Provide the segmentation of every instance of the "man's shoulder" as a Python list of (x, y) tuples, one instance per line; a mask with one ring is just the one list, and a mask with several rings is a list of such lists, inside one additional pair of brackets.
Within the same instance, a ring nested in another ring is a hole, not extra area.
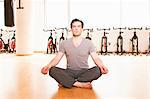
[(84, 38), (83, 39), (84, 41), (88, 42), (92, 41), (91, 40)]
[(64, 40), (63, 39), (62, 44), (68, 44), (71, 40), (71, 38), (68, 39)]
[(92, 43), (92, 41), (88, 39), (83, 38), (84, 42), (88, 43)]
[(62, 42), (67, 43), (71, 41), (71, 38), (65, 40)]

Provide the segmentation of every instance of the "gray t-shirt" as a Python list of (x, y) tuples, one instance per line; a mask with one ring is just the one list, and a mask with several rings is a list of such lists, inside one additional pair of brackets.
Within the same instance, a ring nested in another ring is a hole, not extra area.
[(96, 49), (91, 40), (86, 39), (82, 38), (82, 40), (79, 46), (77, 47), (76, 48), (74, 44), (73, 43), (73, 39), (71, 38), (67, 40), (66, 40), (61, 43), (60, 43), (59, 47), (59, 51), (64, 53), (66, 55), (67, 61), (67, 68), (70, 69), (75, 70), (79, 70), (87, 68), (89, 68), (88, 62), (88, 58), (91, 52), (96, 52)]

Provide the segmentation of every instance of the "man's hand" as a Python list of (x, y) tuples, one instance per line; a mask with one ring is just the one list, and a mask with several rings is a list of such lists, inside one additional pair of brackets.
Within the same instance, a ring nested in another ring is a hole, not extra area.
[(46, 66), (41, 69), (41, 73), (45, 75), (47, 74), (50, 68), (47, 66)]
[(95, 63), (100, 69), (102, 74), (107, 74), (108, 73), (108, 69), (104, 66), (102, 60), (99, 58), (97, 53), (96, 52), (92, 52), (91, 55), (92, 58)]
[(108, 73), (108, 69), (104, 66), (102, 66), (100, 67), (101, 71), (102, 74), (107, 74)]
[(62, 58), (64, 54), (65, 53), (59, 52), (58, 52), (56, 56), (51, 60), (49, 64), (41, 69), (41, 73), (45, 75), (47, 74), (49, 70), (52, 66), (56, 66), (58, 63)]

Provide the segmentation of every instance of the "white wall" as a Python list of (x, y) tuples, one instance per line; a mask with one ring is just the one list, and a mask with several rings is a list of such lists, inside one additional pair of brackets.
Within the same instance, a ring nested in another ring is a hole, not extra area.
[(1, 17), (0, 23), (0, 27), (1, 29), (4, 25), (4, 12), (3, 14), (4, 10), (4, 4), (1, 0), (0, 2), (0, 19)]
[[(100, 44), (102, 35), (102, 32), (96, 31), (96, 28), (112, 28), (113, 26), (118, 27), (120, 26), (125, 27), (123, 26), (131, 27), (135, 27), (148, 26), (150, 22), (149, 21), (149, 5), (148, 0), (119, 0), (81, 0), (83, 1), (77, 0), (46, 0), (45, 11), (44, 24), (44, 28), (47, 29), (51, 29), (55, 27), (60, 28), (69, 26), (70, 22), (73, 18), (78, 18), (83, 20), (85, 24), (85, 28), (94, 28), (95, 30), (91, 35), (93, 39), (94, 44), (97, 46), (97, 50), (101, 49), (100, 48)], [(144, 31), (146, 30), (144, 28), (143, 31), (137, 31), (137, 35), (139, 36), (139, 51), (143, 51), (147, 50), (148, 46), (148, 31)], [(108, 50), (113, 51), (117, 50), (116, 49), (116, 40), (118, 35), (118, 31), (117, 30), (113, 30), (106, 36), (108, 36), (108, 40), (111, 44), (108, 48)], [(130, 31), (126, 30), (123, 35), (124, 39), (124, 48), (127, 52), (131, 50), (130, 40), (133, 35), (133, 31)], [(45, 32), (41, 35), (42, 32), (38, 34), (42, 36), (38, 39), (43, 38), (42, 42), (40, 45), (43, 45), (35, 48), (38, 50), (45, 50), (46, 48), (46, 42), (48, 38), (49, 34), (49, 32)], [(69, 33), (67, 37), (71, 37), (71, 33)], [(59, 31), (58, 34), (60, 38), (61, 33)], [(83, 33), (84, 38), (86, 35), (86, 33)], [(42, 6), (43, 3), (38, 4)], [(41, 10), (41, 14), (44, 14)], [(40, 42), (37, 44), (39, 45)]]
[[(70, 21), (74, 18), (78, 18), (83, 20), (85, 24), (85, 28), (95, 28), (94, 32), (91, 33), (92, 39), (98, 50), (100, 49), (100, 43), (102, 35), (103, 35), (101, 30), (101, 32), (97, 31), (96, 30), (96, 28), (108, 28), (124, 26), (129, 27), (134, 27), (149, 26), (150, 22), (150, 0), (33, 0), (34, 2), (33, 19), (34, 25), (33, 27), (35, 30), (33, 34), (34, 36), (34, 50), (37, 51), (46, 51), (47, 44), (47, 40), (50, 34), (49, 32), (44, 32), (43, 29), (52, 29), (56, 27), (59, 28), (69, 27)], [(139, 51), (143, 51), (147, 50), (148, 46), (148, 33), (149, 32), (144, 29), (141, 31), (137, 31), (137, 35), (139, 36)], [(116, 30), (111, 30), (107, 36), (108, 36), (108, 40), (111, 44), (108, 48), (108, 50), (113, 51), (117, 50), (116, 49), (116, 40), (118, 35), (118, 31)], [(125, 47), (124, 45), (125, 50), (129, 51), (131, 48), (129, 44), (130, 44), (130, 40), (133, 34), (132, 31), (130, 31), (126, 30), (123, 35), (124, 39)], [(55, 39), (55, 37), (59, 38), (61, 34), (61, 30), (57, 30), (57, 35), (53, 35)], [(68, 38), (72, 36), (70, 32), (64, 37), (68, 37)], [(86, 34), (84, 31), (83, 35), (85, 38)]]

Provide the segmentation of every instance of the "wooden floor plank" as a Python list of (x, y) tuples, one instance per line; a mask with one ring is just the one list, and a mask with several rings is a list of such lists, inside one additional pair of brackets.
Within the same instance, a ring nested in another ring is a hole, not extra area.
[[(56, 81), (48, 75), (42, 75), (40, 72), (41, 68), (49, 62), (55, 55), (37, 54), (35, 54), (31, 56), (17, 56), (13, 54), (0, 54), (0, 99), (150, 99), (150, 57), (148, 56), (100, 56), (109, 69), (109, 74), (105, 75), (103, 75), (97, 80), (92, 82), (93, 87), (92, 91), (91, 89), (86, 89), (76, 88), (74, 87), (70, 89), (67, 89), (62, 87), (58, 87), (58, 85)], [(66, 62), (66, 61), (64, 57), (58, 65), (59, 66), (65, 68), (64, 65), (65, 66), (64, 62)], [(90, 58), (89, 61), (90, 66), (94, 65)]]

